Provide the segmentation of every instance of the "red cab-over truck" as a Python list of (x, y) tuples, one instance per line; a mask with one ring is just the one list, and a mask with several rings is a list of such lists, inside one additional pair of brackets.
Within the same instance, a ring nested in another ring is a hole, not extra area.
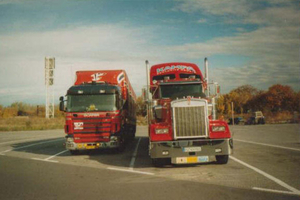
[(74, 85), (68, 89), (65, 101), (64, 97), (60, 97), (60, 110), (66, 112), (65, 134), (66, 132), (66, 147), (72, 154), (76, 154), (80, 150), (84, 150), (104, 148), (115, 148), (119, 150), (123, 150), (127, 141), (135, 137), (136, 125), (136, 96), (129, 81), (127, 74), (124, 70), (99, 70), (95, 71), (76, 71), (77, 79)]
[[(147, 73), (147, 88), (144, 92), (148, 107), (147, 111), (149, 128), (149, 153), (154, 165), (160, 166), (167, 163), (178, 164), (198, 163), (215, 161), (220, 164), (226, 164), (233, 148), (233, 143), (230, 131), (226, 121), (216, 119), (216, 110), (215, 105), (216, 99), (219, 93), (219, 88), (217, 83), (208, 83), (208, 63), (205, 58), (205, 78), (196, 64), (188, 63), (167, 63), (154, 65), (150, 68), (148, 61), (146, 61)], [(213, 95), (210, 92), (210, 88), (216, 90)]]

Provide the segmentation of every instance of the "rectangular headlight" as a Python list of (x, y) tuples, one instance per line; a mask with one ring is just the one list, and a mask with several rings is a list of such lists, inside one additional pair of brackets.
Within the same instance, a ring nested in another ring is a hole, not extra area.
[(168, 134), (169, 133), (169, 129), (167, 128), (163, 128), (165, 129), (155, 129), (155, 134)]
[(225, 126), (213, 126), (212, 129), (213, 132), (224, 132), (225, 130)]
[(66, 141), (69, 142), (73, 142), (75, 140), (71, 137), (68, 137)]

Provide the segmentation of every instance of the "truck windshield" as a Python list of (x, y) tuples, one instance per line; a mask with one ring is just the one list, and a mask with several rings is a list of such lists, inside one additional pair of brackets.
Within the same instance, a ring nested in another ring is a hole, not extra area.
[(161, 85), (160, 88), (160, 92), (161, 98), (171, 98), (172, 100), (174, 99), (181, 98), (189, 96), (195, 97), (199, 97), (204, 98), (205, 96), (205, 95), (202, 91), (202, 85), (200, 84), (180, 84), (176, 85)]
[(70, 112), (75, 112), (94, 111), (114, 111), (118, 109), (117, 100), (117, 95), (115, 94), (101, 94), (97, 95), (68, 95), (67, 107), (67, 111)]

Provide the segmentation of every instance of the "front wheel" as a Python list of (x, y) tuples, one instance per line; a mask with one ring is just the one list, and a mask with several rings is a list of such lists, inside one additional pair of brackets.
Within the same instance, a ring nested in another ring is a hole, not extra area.
[(216, 162), (219, 164), (227, 164), (228, 163), (229, 155), (219, 155), (217, 156), (216, 157)]

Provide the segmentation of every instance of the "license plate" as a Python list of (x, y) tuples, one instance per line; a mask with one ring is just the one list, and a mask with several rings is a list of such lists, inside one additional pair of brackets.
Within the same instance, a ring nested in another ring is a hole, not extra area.
[(192, 163), (198, 163), (209, 162), (209, 157), (207, 156), (196, 156), (192, 157), (178, 157), (176, 158), (176, 162), (177, 164)]
[(202, 148), (200, 147), (184, 147), (183, 150), (183, 152), (198, 152), (202, 151)]
[(95, 146), (86, 146), (86, 149), (95, 149), (97, 147)]

